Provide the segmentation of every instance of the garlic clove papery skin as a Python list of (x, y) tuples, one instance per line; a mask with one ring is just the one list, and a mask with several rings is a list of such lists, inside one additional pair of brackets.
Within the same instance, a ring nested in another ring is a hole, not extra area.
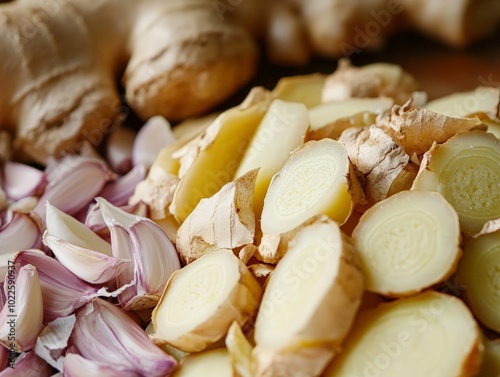
[(34, 352), (27, 352), (19, 355), (16, 359), (14, 363), (15, 368), (11, 368), (9, 367), (0, 372), (0, 377), (50, 377), (52, 374), (52, 370), (50, 366), (43, 360), (37, 356)]
[(8, 291), (14, 289), (15, 297), (9, 295), (7, 302), (0, 313), (0, 342), (7, 348), (15, 348), (16, 352), (24, 352), (33, 348), (36, 342), (36, 338), (43, 328), (43, 306), (42, 291), (36, 268), (32, 265), (24, 265), (17, 273), (8, 272), (6, 283)]
[(91, 284), (105, 284), (113, 279), (122, 272), (131, 261), (118, 258), (111, 256), (75, 245), (49, 233), (45, 232), (43, 236), (43, 243), (50, 248), (59, 262), (76, 276), (81, 279)]
[(27, 197), (40, 194), (43, 190), (46, 184), (45, 176), (43, 172), (35, 168), (25, 164), (11, 161), (5, 161), (3, 168), (3, 188), (7, 197), (13, 201), (17, 201)]
[(132, 167), (132, 153), (134, 141), (136, 137), (136, 133), (131, 129), (124, 127), (119, 127), (110, 135), (107, 141), (105, 155), (110, 167), (116, 172), (120, 174), (124, 174), (130, 171)]
[(163, 377), (174, 371), (177, 365), (175, 359), (153, 344), (145, 332), (121, 310), (110, 303), (101, 299), (95, 299), (79, 310), (76, 316), (76, 323), (69, 343), (75, 347), (83, 358), (100, 363), (105, 363), (111, 366), (117, 366), (129, 371), (137, 373), (137, 376)]
[(46, 225), (48, 233), (79, 247), (96, 251), (106, 255), (111, 256), (111, 245), (89, 229), (83, 224), (71, 216), (58, 209), (47, 201), (46, 206)]
[(101, 209), (104, 220), (110, 230), (113, 255), (118, 258), (134, 260), (134, 265), (127, 268), (118, 278), (118, 287), (133, 281), (133, 285), (118, 296), (119, 301), (125, 310), (136, 310), (154, 307), (157, 303), (169, 278), (174, 271), (180, 269), (180, 262), (175, 247), (162, 229), (150, 219), (129, 214), (101, 198), (95, 198)]
[(70, 215), (76, 215), (87, 207), (93, 200), (96, 195), (102, 190), (104, 186), (113, 176), (106, 165), (103, 161), (94, 158), (78, 157), (68, 157), (59, 162), (56, 166), (52, 167), (47, 174), (48, 184), (43, 195), (41, 197), (34, 210), (43, 220), (45, 217), (46, 203), (47, 201), (64, 212)]
[(107, 184), (99, 194), (99, 196), (104, 198), (112, 204), (119, 207), (127, 205), (130, 197), (134, 194), (136, 185), (145, 179), (146, 175), (146, 168), (142, 165), (136, 165), (130, 172), (114, 181)]

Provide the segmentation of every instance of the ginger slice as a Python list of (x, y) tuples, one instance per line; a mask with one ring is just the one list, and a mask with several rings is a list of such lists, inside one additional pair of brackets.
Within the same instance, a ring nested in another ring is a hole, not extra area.
[(304, 147), (293, 153), (279, 173), (274, 176), (265, 198), (261, 221), (262, 232), (275, 235), (288, 232), (298, 226), (306, 219), (319, 214), (324, 214), (341, 224), (347, 219), (354, 205), (362, 195), (359, 184), (351, 166), (344, 145), (328, 138), (318, 141), (309, 141)]
[(234, 377), (233, 369), (230, 356), (227, 350), (223, 348), (219, 348), (213, 350), (189, 355), (182, 360), (179, 368), (173, 375), (173, 377)]
[(336, 223), (325, 216), (320, 216), (310, 225), (301, 229), (290, 245), (288, 251), (269, 277), (255, 324), (255, 346), (253, 354), (257, 367), (257, 376), (284, 376), (297, 377), (318, 376), (325, 367), (348, 332), (360, 305), (364, 289), (363, 278), (356, 254)]
[(393, 141), (389, 135), (379, 128), (373, 126), (367, 129), (359, 128), (352, 128), (344, 131), (339, 140), (345, 145), (350, 160), (354, 166), (357, 172), (363, 176), (364, 184), (364, 192), (369, 205), (381, 201), (387, 197), (390, 189), (396, 179), (407, 165), (410, 159), (408, 155), (402, 147)]
[(179, 254), (185, 263), (190, 263), (209, 251), (219, 249), (235, 249), (246, 245), (253, 244), (255, 231), (255, 218), (253, 210), (253, 193), (258, 172), (258, 168), (248, 172), (238, 179), (223, 186), (221, 190), (210, 198), (202, 199), (194, 210), (181, 225), (177, 232), (176, 246)]
[(473, 235), (479, 232), (486, 222), (493, 219), (500, 218), (500, 141), (492, 134), (477, 131), (459, 134), (452, 138), (442, 145), (436, 145), (426, 154), (411, 189), (417, 190), (436, 191), (442, 194), (455, 209), (458, 214), (462, 231), (467, 235)]
[(319, 105), (310, 109), (311, 131), (309, 138), (317, 140), (319, 139), (320, 132), (327, 137), (335, 139), (339, 137), (343, 130), (351, 126), (359, 125), (361, 122), (366, 123), (375, 118), (372, 114), (379, 114), (391, 109), (394, 104), (393, 98), (381, 97), (379, 98), (352, 98), (339, 102), (330, 102)]
[(361, 218), (352, 235), (355, 247), (360, 256), (366, 278), (366, 287), (368, 291), (390, 296), (402, 296), (418, 292), (443, 281), (453, 273), (460, 256), (460, 231), (458, 217), (454, 210), (441, 195), (434, 192), (412, 191), (403, 191), (371, 207)]
[(162, 296), (152, 315), (155, 343), (166, 342), (185, 352), (199, 352), (223, 338), (233, 321), (237, 321), (241, 326), (258, 307), (262, 293), (261, 287), (245, 265), (229, 250), (219, 250), (207, 254), (174, 273), (169, 280)]
[(442, 143), (459, 133), (474, 130), (485, 130), (486, 126), (477, 118), (470, 118), (452, 117), (434, 112), (430, 110), (422, 108), (410, 108), (411, 100), (403, 106), (394, 106), (391, 113), (387, 116), (381, 117), (377, 120), (376, 126), (382, 129), (387, 133), (400, 145), (404, 147), (408, 155), (416, 154), (420, 155), (428, 151), (434, 142)]
[(253, 169), (260, 168), (255, 182), (254, 203), (255, 215), (259, 218), (261, 214), (265, 195), (272, 178), (284, 165), (292, 152), (303, 146), (305, 135), (309, 127), (309, 115), (306, 107), (300, 103), (294, 103), (275, 99), (271, 104), (250, 143), (234, 176), (239, 177)]
[(426, 292), (417, 296), (379, 305), (374, 309), (361, 313), (354, 325), (340, 354), (335, 357), (323, 377), (377, 376), (382, 377), (417, 377), (428, 376), (451, 377), (471, 377), (476, 375), (481, 361), (481, 335), (478, 327), (467, 307), (457, 298), (437, 292)]
[(191, 145), (191, 149), (188, 168), (183, 168), (183, 160), (181, 160), (181, 167), (182, 173), (180, 181), (176, 188), (170, 210), (170, 211), (181, 224), (197, 205), (201, 199), (209, 197), (216, 193), (227, 183), (231, 181), (249, 144), (251, 139), (267, 110), (270, 99), (270, 93), (261, 88), (255, 88), (242, 104), (223, 113), (207, 128), (204, 134)]
[(464, 296), (466, 301), (474, 314), (483, 325), (497, 332), (500, 332), (500, 229), (493, 230), (491, 233), (484, 233), (476, 238), (469, 239), (464, 246), (464, 254), (460, 262), (458, 269), (457, 276), (459, 284), (465, 288)]
[(233, 322), (226, 336), (225, 343), (230, 356), (233, 367), (238, 377), (254, 377), (254, 366), (252, 354), (253, 347), (252, 346), (245, 336), (237, 322)]
[(320, 104), (321, 104), (321, 97), (323, 88), (326, 78), (324, 74), (315, 73), (315, 74), (286, 77), (281, 78), (272, 92), (273, 99), (275, 98), (291, 102), (296, 102), (303, 103), (308, 108), (312, 108)]
[(500, 377), (500, 339), (491, 340), (486, 338), (483, 339), (484, 349), (484, 358), (478, 377)]

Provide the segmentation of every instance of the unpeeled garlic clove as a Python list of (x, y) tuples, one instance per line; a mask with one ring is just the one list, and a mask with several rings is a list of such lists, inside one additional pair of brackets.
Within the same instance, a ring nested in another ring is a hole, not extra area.
[(7, 270), (7, 265), (13, 258), (18, 251), (22, 250), (35, 248), (37, 249), (42, 247), (42, 233), (40, 228), (36, 221), (31, 216), (27, 214), (16, 212), (10, 212), (7, 222), (0, 228), (0, 279), (2, 282)]
[(128, 266), (117, 278), (118, 287), (131, 282), (135, 283), (118, 296), (119, 301), (126, 311), (130, 309), (136, 310), (154, 307), (157, 303), (171, 274), (180, 268), (180, 262), (175, 247), (162, 229), (150, 219), (129, 214), (101, 198), (96, 198), (107, 226), (110, 230), (113, 256), (124, 259), (130, 259), (134, 261), (133, 265)]
[(75, 245), (45, 231), (43, 238), (43, 243), (51, 249), (58, 261), (80, 279), (92, 284), (104, 284), (110, 281), (126, 269), (127, 264), (131, 264), (131, 261), (118, 258)]
[(64, 377), (86, 377), (90, 376), (109, 377), (138, 377), (138, 373), (131, 371), (124, 367), (111, 365), (105, 362), (101, 362), (85, 359), (81, 355), (74, 353), (68, 353), (64, 359)]
[(32, 349), (36, 342), (36, 338), (43, 328), (43, 303), (41, 286), (36, 268), (32, 265), (27, 264), (18, 270), (17, 275), (9, 271), (6, 282), (8, 290), (15, 292), (15, 299), (9, 295), (9, 300), (0, 313), (0, 341), (6, 348), (13, 348), (18, 352), (24, 352)]
[(116, 172), (120, 174), (126, 174), (132, 167), (132, 154), (133, 146), (136, 134), (133, 130), (123, 127), (119, 127), (108, 138), (106, 146), (106, 158), (111, 168)]
[(164, 147), (174, 143), (176, 139), (172, 131), (171, 125), (166, 119), (161, 116), (154, 116), (148, 120), (146, 124), (142, 127), (134, 141), (133, 150), (133, 166), (143, 165), (148, 169), (151, 167), (157, 156)]
[(89, 229), (83, 224), (71, 216), (65, 213), (48, 202), (46, 204), (46, 225), (48, 233), (74, 245), (101, 253), (106, 255), (111, 256), (111, 245)]
[(127, 205), (130, 197), (134, 194), (137, 184), (145, 179), (146, 175), (146, 168), (142, 165), (138, 165), (125, 175), (112, 182), (108, 183), (100, 193), (99, 196), (102, 197), (111, 203), (116, 206), (123, 206)]
[(57, 318), (68, 316), (75, 312), (78, 308), (84, 305), (93, 298), (102, 295), (111, 295), (103, 289), (97, 287), (93, 287), (77, 277), (59, 262), (52, 258), (37, 250), (26, 250), (18, 253), (13, 260), (17, 270), (19, 270), (24, 266), (30, 264), (36, 266), (42, 292), (43, 301), (44, 323), (50, 322)]
[(28, 165), (11, 161), (6, 161), (4, 164), (3, 177), (4, 175), (3, 187), (8, 198), (14, 201), (17, 201), (26, 197), (37, 195), (42, 192), (46, 184), (44, 173), (37, 169)]
[(48, 182), (45, 192), (41, 197), (34, 210), (43, 220), (45, 216), (46, 202), (50, 202), (53, 205), (69, 215), (73, 215), (77, 214), (88, 206), (97, 194), (102, 190), (104, 186), (112, 177), (111, 173), (104, 162), (98, 159), (82, 157), (67, 157), (46, 171)]
[(19, 355), (14, 362), (14, 368), (9, 367), (0, 372), (0, 377), (50, 377), (52, 374), (52, 370), (50, 366), (43, 360), (37, 356), (36, 356), (34, 352), (27, 352)]
[[(75, 347), (83, 358), (98, 363), (103, 363), (112, 367), (116, 367), (125, 371), (134, 372), (136, 376), (161, 377), (168, 375), (176, 368), (177, 364), (174, 358), (164, 352), (152, 343), (147, 334), (132, 320), (122, 311), (110, 303), (100, 299), (95, 299), (79, 310), (76, 316), (76, 323), (69, 343)], [(65, 376), (67, 371), (69, 376), (84, 376), (81, 374), (73, 374), (73, 368), (65, 361)], [(85, 362), (75, 363), (84, 367)]]

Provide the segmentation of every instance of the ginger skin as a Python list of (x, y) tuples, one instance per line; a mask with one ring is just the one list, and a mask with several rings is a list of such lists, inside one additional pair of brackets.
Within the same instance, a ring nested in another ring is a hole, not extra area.
[(229, 22), (221, 22), (207, 0), (96, 0), (90, 1), (68, 0), (20, 0), (0, 5), (0, 53), (3, 58), (0, 62), (1, 89), (0, 94), (0, 128), (8, 130), (13, 136), (14, 150), (18, 158), (45, 163), (49, 156), (78, 151), (78, 144), (85, 139), (97, 146), (126, 110), (122, 107), (115, 79), (123, 72), (122, 82), (128, 104), (143, 120), (157, 114), (173, 121), (201, 114), (233, 93), (254, 75), (257, 59), (257, 49), (251, 37), (243, 30)]

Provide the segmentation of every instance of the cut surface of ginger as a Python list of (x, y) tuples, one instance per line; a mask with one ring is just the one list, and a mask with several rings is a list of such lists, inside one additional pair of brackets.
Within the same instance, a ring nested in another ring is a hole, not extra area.
[(483, 325), (495, 331), (500, 333), (500, 230), (489, 234), (485, 234), (473, 239), (469, 239), (464, 246), (464, 254), (460, 262), (458, 269), (457, 276), (460, 286), (465, 289), (465, 300), (470, 306), (473, 313)]
[(234, 375), (230, 357), (228, 351), (222, 348), (212, 350), (187, 356), (181, 363), (179, 369), (174, 373), (173, 377), (233, 377)]
[(262, 293), (260, 285), (247, 268), (230, 250), (219, 250), (207, 254), (173, 274), (170, 279), (159, 303), (153, 312), (152, 321), (155, 332), (154, 336), (156, 343), (166, 342), (185, 352), (199, 352), (221, 339), (226, 333), (233, 321), (243, 324), (258, 307)]
[(283, 166), (292, 152), (303, 145), (304, 139), (309, 126), (309, 116), (307, 108), (301, 103), (288, 102), (276, 99), (271, 104), (266, 114), (262, 120), (249, 145), (236, 172), (235, 177), (237, 178), (254, 169), (259, 169), (255, 184), (254, 197), (254, 205), (256, 217), (260, 217), (262, 209), (264, 198), (272, 178)]
[(415, 293), (445, 280), (454, 270), (460, 256), (460, 231), (458, 217), (454, 210), (440, 194), (434, 192), (412, 191), (402, 191), (376, 204), (363, 214), (352, 234), (355, 247), (361, 258), (363, 268), (366, 278), (366, 287), (368, 291), (390, 296), (400, 296)]
[(281, 78), (272, 92), (273, 98), (281, 99), (286, 101), (303, 103), (307, 108), (311, 108), (320, 104), (321, 102), (322, 91), (327, 76), (317, 73), (316, 74), (304, 75)]
[(337, 224), (325, 216), (319, 216), (315, 221), (300, 230), (291, 242), (288, 251), (269, 277), (261, 305), (256, 319), (255, 332), (256, 347), (253, 353), (257, 368), (257, 376), (295, 376), (299, 377), (316, 376), (322, 371), (348, 332), (361, 302), (364, 288), (362, 275), (357, 257), (346, 237), (341, 232)]
[(468, 377), (475, 376), (481, 360), (481, 337), (479, 329), (472, 315), (463, 302), (454, 297), (435, 292), (426, 292), (414, 297), (383, 304), (374, 309), (361, 313), (347, 339), (340, 354), (334, 358), (323, 377), (362, 377), (366, 376), (389, 377)]
[(340, 224), (344, 223), (350, 214), (353, 207), (354, 189), (357, 182), (348, 159), (345, 147), (339, 142), (329, 139), (324, 139), (319, 141), (309, 141), (304, 147), (293, 153), (279, 173), (274, 176), (265, 198), (261, 221), (261, 228), (264, 233), (279, 234), (292, 230), (310, 217), (321, 214), (327, 215)]
[(500, 217), (500, 141), (492, 134), (478, 131), (461, 133), (453, 137), (443, 144), (434, 146), (425, 156), (420, 167), (418, 174), (413, 183), (412, 189), (417, 190), (437, 191), (442, 194), (458, 213), (462, 230), (465, 234), (470, 235), (478, 233), (486, 222)]

